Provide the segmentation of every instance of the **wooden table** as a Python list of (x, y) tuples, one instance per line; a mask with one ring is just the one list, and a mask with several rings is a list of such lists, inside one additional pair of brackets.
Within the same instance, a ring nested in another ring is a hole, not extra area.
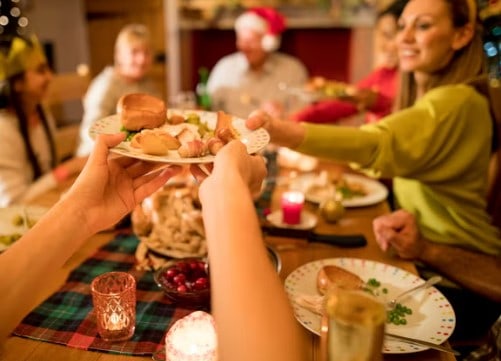
[[(387, 263), (404, 269), (410, 272), (416, 273), (416, 269), (412, 263), (394, 258), (383, 253), (376, 244), (372, 230), (372, 222), (375, 217), (387, 213), (389, 209), (386, 203), (382, 202), (376, 205), (360, 208), (348, 209), (343, 218), (336, 224), (329, 224), (320, 219), (316, 232), (346, 234), (363, 233), (367, 239), (368, 245), (362, 248), (342, 248), (321, 244), (309, 243), (304, 240), (288, 238), (266, 237), (266, 241), (275, 246), (279, 252), (282, 262), (282, 269), (280, 275), (283, 281), (293, 270), (305, 263), (325, 258), (342, 257), (350, 257), (363, 258)], [(150, 357), (127, 356), (80, 350), (64, 346), (12, 336), (8, 338), (0, 355), (0, 361), (69, 361), (73, 360), (86, 361), (151, 360)], [(56, 291), (64, 282), (70, 272), (102, 246), (113, 238), (113, 232), (101, 232), (88, 240), (83, 247), (76, 252), (55, 277), (46, 280), (47, 285), (44, 294), (39, 295), (37, 302), (41, 302)], [(455, 360), (454, 356), (433, 350), (409, 354), (385, 355), (384, 360), (407, 361), (419, 360), (424, 361)], [(319, 349), (319, 337), (304, 329), (303, 336), (311, 347), (311, 360), (320, 360)], [(65, 188), (61, 187), (46, 194), (34, 203), (38, 205), (49, 206), (55, 203)], [(272, 200), (272, 210), (278, 209), (278, 200), (285, 187), (277, 185)], [(306, 208), (312, 212), (316, 212), (316, 206), (307, 203)]]

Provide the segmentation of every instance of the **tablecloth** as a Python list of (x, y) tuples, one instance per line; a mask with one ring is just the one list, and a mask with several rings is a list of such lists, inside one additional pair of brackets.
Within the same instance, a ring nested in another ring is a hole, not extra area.
[[(96, 252), (93, 256), (83, 263), (70, 274), (65, 284), (54, 294), (46, 300), (29, 314), (14, 331), (15, 335), (48, 342), (60, 344), (81, 349), (132, 355), (149, 355), (163, 347), (165, 333), (174, 322), (188, 314), (194, 310), (176, 307), (166, 298), (153, 280), (153, 272), (139, 271), (134, 270), (135, 257), (134, 253), (139, 240), (133, 234), (118, 234), (115, 238)], [(110, 343), (103, 340), (98, 336), (90, 291), (90, 284), (93, 278), (98, 275), (110, 271), (123, 271), (131, 273), (137, 280), (136, 328), (133, 337), (127, 341)]]
[[(30, 313), (12, 333), (18, 336), (54, 343), (82, 349), (131, 355), (148, 355), (163, 348), (165, 333), (174, 322), (192, 312), (194, 310), (176, 307), (166, 298), (153, 280), (153, 272), (135, 270), (135, 251), (139, 241), (134, 234), (120, 233), (70, 274), (65, 284), (58, 291)], [(109, 271), (122, 271), (129, 272), (135, 276), (137, 284), (136, 327), (133, 337), (127, 341), (110, 343), (103, 340), (98, 336), (90, 289), (90, 283), (96, 276)], [(269, 212), (271, 199), (275, 184), (278, 170), (275, 151), (267, 151), (262, 154), (266, 157), (268, 173), (263, 191), (255, 203), (258, 216), (263, 220)]]

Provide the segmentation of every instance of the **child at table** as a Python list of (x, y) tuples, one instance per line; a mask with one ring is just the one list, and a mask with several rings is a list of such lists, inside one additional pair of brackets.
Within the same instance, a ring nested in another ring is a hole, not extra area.
[[(61, 164), (57, 164), (53, 121), (49, 113), (43, 108), (42, 103), (52, 77), (52, 74), (41, 46), (36, 36), (19, 36), (12, 24), (17, 24), (17, 17), (12, 17), (0, 36), (2, 40), (0, 48), (0, 206), (4, 207), (14, 203), (27, 202), (82, 170), (85, 158), (75, 157)], [(2, 5), (2, 13), (9, 3), (5, 1)], [(5, 14), (12, 14), (6, 10)]]

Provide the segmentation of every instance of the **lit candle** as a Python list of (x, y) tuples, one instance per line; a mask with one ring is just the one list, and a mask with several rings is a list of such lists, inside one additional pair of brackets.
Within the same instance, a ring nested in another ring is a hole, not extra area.
[(283, 223), (293, 225), (299, 224), (301, 221), (301, 215), (304, 203), (304, 193), (297, 191), (287, 191), (282, 194), (281, 201), (281, 206), (283, 218)]
[(165, 340), (165, 351), (166, 359), (170, 361), (217, 361), (217, 338), (213, 316), (203, 311), (196, 311), (177, 321), (168, 331)]
[(110, 315), (109, 321), (106, 326), (106, 330), (107, 329), (111, 331), (116, 331), (124, 329), (127, 325), (127, 318), (124, 319), (126, 320), (122, 320), (119, 314), (118, 314), (114, 312)]

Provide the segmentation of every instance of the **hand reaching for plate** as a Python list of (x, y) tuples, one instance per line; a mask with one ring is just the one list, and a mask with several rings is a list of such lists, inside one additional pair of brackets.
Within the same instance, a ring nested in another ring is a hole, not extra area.
[[(250, 191), (253, 196), (257, 195), (261, 192), (263, 180), (266, 174), (266, 169), (264, 160), (261, 156), (248, 154), (245, 145), (239, 141), (231, 141), (220, 150), (215, 157), (214, 164), (204, 164), (202, 168), (199, 164), (191, 165), (190, 170), (198, 182), (201, 183), (200, 192), (211, 192), (207, 188), (214, 186), (218, 186), (219, 179), (234, 177), (241, 178)], [(206, 183), (216, 183), (213, 185), (209, 185)]]

